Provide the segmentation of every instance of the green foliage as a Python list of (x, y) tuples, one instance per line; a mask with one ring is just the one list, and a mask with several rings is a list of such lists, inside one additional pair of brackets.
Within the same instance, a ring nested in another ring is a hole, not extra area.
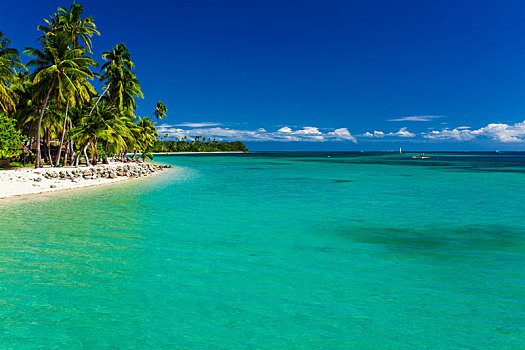
[(97, 150), (99, 157), (103, 159), (107, 159), (108, 157), (104, 149), (102, 144), (100, 143), (98, 143), (97, 146)]
[(150, 153), (144, 153), (138, 158), (141, 159), (143, 161), (147, 159), (151, 161), (153, 160), (153, 155)]
[(5, 34), (0, 31), (0, 111), (6, 112), (10, 110), (14, 110), (16, 99), (11, 88), (16, 79), (15, 73), (17, 68), (21, 69), (25, 68), (21, 63), (17, 48), (10, 48), (11, 42)]
[(16, 162), (10, 162), (10, 164), (8, 165), (4, 165), (0, 164), (0, 169), (6, 169), (4, 170), (18, 168), (23, 168), (25, 167), (30, 168), (34, 166), (34, 164), (32, 163), (27, 163), (24, 165), (23, 163), (14, 161)]
[(131, 60), (131, 56), (125, 44), (121, 43), (113, 47), (112, 51), (107, 51), (102, 54), (102, 58), (107, 61), (102, 65), (101, 69), (103, 73), (101, 79), (104, 83), (104, 87), (108, 94), (107, 98), (111, 107), (116, 107), (118, 112), (124, 112), (126, 116), (134, 115), (134, 111), (136, 107), (135, 99), (144, 97), (140, 87), (140, 83), (132, 71), (135, 66)]
[(158, 101), (154, 112), (153, 115), (158, 119), (163, 119), (166, 115), (167, 111), (168, 111), (166, 106), (164, 105), (162, 101)]
[(240, 141), (230, 142), (219, 142), (214, 140), (210, 141), (201, 136), (196, 136), (194, 141), (187, 141), (185, 137), (183, 140), (170, 141), (166, 140), (162, 141), (157, 141), (153, 147), (152, 151), (157, 153), (166, 152), (248, 152), (248, 148)]
[[(12, 158), (20, 154), (22, 145), (37, 151), (35, 155), (28, 151), (18, 159), (24, 163), (34, 161), (35, 167), (43, 167), (43, 161), (54, 166), (79, 164), (82, 156), (87, 165), (95, 164), (100, 160), (106, 161), (111, 157), (120, 158), (131, 152), (134, 158), (151, 159), (151, 152), (183, 152), (247, 151), (246, 146), (240, 142), (217, 142), (198, 135), (193, 142), (185, 138), (175, 141), (160, 141), (154, 120), (164, 119), (168, 110), (162, 101), (158, 101), (150, 117), (140, 117), (135, 114), (137, 100), (144, 97), (138, 80), (134, 72), (135, 66), (131, 59), (131, 54), (123, 42), (102, 54), (103, 62), (100, 75), (91, 70), (98, 65), (92, 58), (92, 37), (100, 34), (91, 16), (84, 16), (84, 7), (74, 2), (69, 8), (61, 7), (37, 28), (42, 33), (35, 47), (27, 47), (23, 52), (31, 58), (26, 67), (22, 64), (17, 50), (10, 47), (11, 41), (0, 31), (0, 112), (2, 116), (0, 147), (0, 157)], [(102, 92), (97, 92), (90, 81), (97, 77), (102, 81)]]
[(15, 121), (7, 116), (0, 114), (0, 159), (5, 159), (17, 156), (22, 153), (21, 146), (23, 138), (19, 131), (16, 130), (15, 125)]

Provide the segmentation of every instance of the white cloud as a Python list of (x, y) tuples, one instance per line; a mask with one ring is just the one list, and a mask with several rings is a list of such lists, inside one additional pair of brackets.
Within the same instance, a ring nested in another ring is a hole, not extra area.
[(373, 133), (369, 132), (368, 131), (361, 135), (359, 136), (370, 137), (368, 138), (375, 137), (381, 138), (385, 136), (385, 133), (381, 131), (378, 131), (374, 130)]
[(157, 126), (157, 129), (159, 136), (162, 135), (168, 134), (170, 137), (181, 138), (185, 136), (186, 136), (186, 134), (185, 130), (178, 128), (176, 128), (171, 125), (163, 124), (164, 125)]
[(352, 135), (351, 134), (347, 128), (338, 128), (340, 129), (336, 129), (332, 132), (329, 132), (326, 136), (333, 137), (337, 140), (349, 140), (355, 143), (357, 143), (357, 142), (356, 138)]
[(525, 120), (524, 122), (516, 123), (511, 125), (500, 123), (492, 123), (479, 129), (474, 130), (470, 130), (470, 127), (462, 126), (451, 130), (447, 129), (444, 129), (440, 131), (433, 131), (430, 133), (423, 133), (423, 137), (429, 139), (441, 139), (439, 140), (453, 139), (461, 141), (469, 141), (481, 136), (489, 138), (493, 140), (505, 143), (525, 142)]
[(361, 136), (371, 138), (383, 138), (387, 136), (404, 137), (414, 137), (417, 135), (416, 134), (409, 132), (406, 127), (402, 127), (399, 131), (394, 133), (395, 132), (386, 133), (382, 131), (380, 131), (374, 130), (372, 134), (370, 131), (358, 136)]
[(390, 121), (402, 122), (406, 121), (421, 122), (427, 122), (438, 118), (442, 118), (445, 116), (427, 115), (424, 115), (420, 116), (408, 116), (399, 118), (391, 119), (387, 120)]
[(394, 133), (389, 133), (388, 136), (397, 136), (407, 138), (415, 137), (417, 135), (408, 131), (407, 132), (407, 127), (402, 127), (398, 132)]
[(350, 134), (347, 128), (334, 129), (331, 131), (323, 133), (316, 127), (305, 127), (295, 130), (289, 127), (283, 127), (274, 132), (270, 132), (263, 128), (252, 130), (246, 130), (232, 129), (224, 127), (201, 128), (185, 129), (177, 128), (172, 125), (162, 124), (157, 127), (158, 131), (160, 135), (168, 134), (172, 137), (181, 138), (185, 136), (192, 137), (199, 135), (212, 139), (234, 141), (232, 140), (249, 141), (279, 141), (288, 142), (295, 141), (312, 142), (335, 141), (348, 141), (357, 142), (356, 138)]
[(521, 142), (525, 141), (522, 137), (525, 137), (525, 121), (520, 123), (516, 123), (512, 125), (504, 124), (490, 124), (485, 127), (472, 131), (472, 135), (482, 135), (490, 138), (494, 140), (506, 143), (511, 142)]
[[(296, 141), (307, 142), (346, 141), (357, 142), (356, 137), (352, 135), (347, 128), (329, 129), (321, 129), (311, 126), (299, 128), (284, 126), (275, 131), (269, 131), (263, 128), (252, 130), (233, 129), (219, 126), (221, 123), (215, 123), (209, 127), (202, 127), (203, 123), (183, 123), (187, 125), (199, 125), (194, 127), (189, 126), (185, 128), (175, 125), (163, 124), (156, 127), (160, 135), (168, 134), (172, 137), (181, 138), (185, 136), (192, 137), (199, 135), (212, 139), (232, 141), (236, 140), (247, 141), (271, 141), (292, 142)], [(408, 131), (406, 127), (401, 128), (396, 132), (385, 132), (376, 130), (358, 135), (358, 136), (376, 140), (383, 139), (388, 140), (395, 137), (406, 138), (418, 138), (414, 140), (457, 141), (462, 142), (485, 138), (504, 143), (514, 143), (525, 142), (525, 121), (516, 124), (493, 123), (478, 129), (473, 129), (467, 126), (460, 126), (453, 129), (445, 128), (438, 130), (432, 130), (416, 134)]]
[(436, 139), (440, 140), (453, 139), (461, 141), (467, 141), (471, 140), (475, 137), (472, 135), (470, 130), (456, 128), (452, 130), (446, 129), (440, 131), (434, 130), (429, 133), (423, 133), (423, 137), (429, 139)]
[(174, 124), (174, 126), (187, 127), (198, 128), (207, 127), (223, 125), (221, 123), (211, 122), (185, 122), (178, 124)]
[(284, 127), (280, 128), (277, 132), (286, 133), (291, 133), (292, 131), (292, 129), (288, 127)]
[(298, 130), (294, 132), (294, 134), (315, 135), (320, 135), (322, 134), (317, 127), (305, 127), (301, 130)]

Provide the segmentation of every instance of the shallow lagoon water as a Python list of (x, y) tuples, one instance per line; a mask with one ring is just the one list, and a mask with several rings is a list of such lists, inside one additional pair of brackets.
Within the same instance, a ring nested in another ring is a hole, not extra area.
[(279, 152), (226, 155), (158, 156), (157, 161), (178, 166), (180, 170), (127, 183), (55, 195), (20, 199), (0, 204), (0, 343), (2, 348), (133, 349), (165, 348), (264, 349), (417, 349), (510, 349), (525, 348), (525, 154), (433, 154), (430, 160), (412, 160), (408, 154), (378, 153), (290, 153)]

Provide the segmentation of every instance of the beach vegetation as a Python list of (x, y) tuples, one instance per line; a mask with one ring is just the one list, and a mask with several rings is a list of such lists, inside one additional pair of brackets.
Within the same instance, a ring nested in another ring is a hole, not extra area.
[[(132, 159), (150, 159), (152, 153), (159, 150), (172, 151), (220, 151), (246, 149), (244, 145), (212, 141), (200, 136), (189, 142), (187, 137), (176, 141), (160, 141), (155, 121), (165, 118), (168, 110), (162, 101), (158, 101), (151, 115), (143, 117), (136, 115), (137, 101), (144, 98), (130, 53), (125, 43), (120, 43), (102, 53), (100, 69), (97, 60), (93, 56), (93, 38), (100, 34), (92, 16), (84, 16), (84, 6), (75, 3), (68, 7), (60, 7), (37, 28), (40, 33), (36, 45), (26, 47), (22, 52), (29, 58), (27, 64), (23, 64), (18, 51), (4, 33), (0, 31), (0, 109), (4, 122), (13, 124), (17, 133), (4, 138), (10, 142), (0, 144), (6, 150), (2, 155), (9, 158), (18, 157), (22, 164), (34, 162), (36, 169), (46, 164), (53, 166), (79, 165), (82, 161), (87, 165), (95, 165), (99, 162), (108, 163), (110, 158), (123, 159), (129, 153), (133, 154)], [(102, 85), (100, 93), (93, 85), (94, 79), (99, 79)], [(12, 133), (12, 126), (7, 129)], [(13, 142), (18, 144), (15, 148)]]
[(15, 110), (15, 102), (17, 97), (15, 93), (13, 92), (12, 87), (16, 80), (16, 71), (25, 68), (20, 59), (18, 50), (11, 47), (11, 42), (4, 33), (0, 31), (0, 111), (6, 112)]
[[(42, 167), (41, 150), (41, 134), (42, 120), (46, 111), (50, 97), (54, 99), (56, 111), (60, 110), (61, 105), (64, 101), (68, 106), (76, 98), (82, 98), (88, 93), (85, 82), (88, 79), (93, 79), (93, 72), (89, 69), (97, 64), (90, 58), (85, 56), (86, 52), (84, 48), (70, 48), (71, 40), (65, 32), (57, 32), (56, 34), (44, 37), (42, 41), (43, 49), (29, 47), (24, 50), (24, 53), (33, 58), (27, 63), (27, 67), (34, 68), (33, 75), (33, 84), (35, 88), (34, 94), (39, 97), (42, 105), (39, 119), (37, 123), (36, 158), (36, 167)], [(48, 116), (54, 114), (48, 112)]]
[(214, 140), (206, 139), (206, 137), (200, 136), (194, 136), (196, 137), (192, 140), (186, 137), (174, 140), (167, 140), (167, 136), (162, 140), (157, 140), (151, 150), (156, 153), (169, 152), (248, 152), (248, 148), (240, 141), (229, 142), (225, 141), (221, 142)]
[(9, 165), (11, 158), (17, 156), (22, 153), (22, 148), (21, 146), (23, 138), (21, 134), (16, 128), (15, 120), (0, 112), (0, 165)]

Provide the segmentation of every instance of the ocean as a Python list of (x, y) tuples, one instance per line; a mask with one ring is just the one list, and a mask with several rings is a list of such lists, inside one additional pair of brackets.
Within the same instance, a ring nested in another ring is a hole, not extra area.
[(430, 153), (431, 159), (411, 159), (414, 154), (322, 152), (256, 152), (245, 154), (156, 156), (155, 161), (177, 167), (173, 171), (120, 184), (0, 202), (0, 349), (454, 349), (524, 349), (525, 341), (525, 153)]

